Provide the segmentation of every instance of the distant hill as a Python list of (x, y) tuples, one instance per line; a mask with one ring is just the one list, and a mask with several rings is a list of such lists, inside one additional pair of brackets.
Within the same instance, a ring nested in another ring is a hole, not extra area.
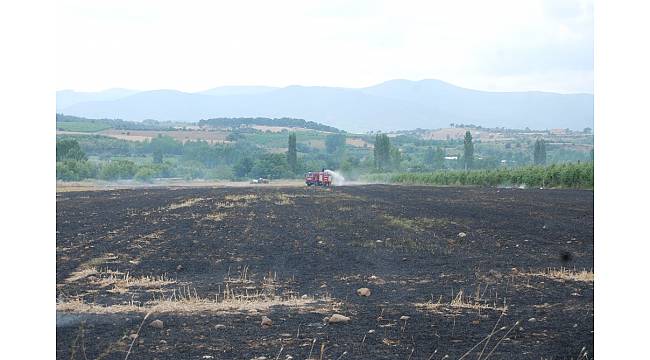
[(56, 107), (57, 111), (64, 108), (80, 103), (91, 101), (109, 101), (132, 95), (139, 91), (117, 88), (96, 92), (78, 92), (71, 90), (67, 90), (57, 91), (56, 98)]
[(197, 93), (189, 93), (172, 90), (162, 90), (139, 92), (111, 99), (99, 99), (107, 94), (94, 96), (93, 100), (81, 101), (60, 109), (62, 113), (93, 118), (120, 118), (134, 121), (148, 119), (191, 122), (211, 118), (237, 118), (244, 117), (293, 118), (306, 119), (349, 131), (388, 130), (447, 127), (451, 123), (480, 125), (485, 127), (528, 128), (538, 129), (555, 128), (581, 129), (593, 126), (593, 94), (562, 94), (539, 92), (489, 92), (465, 89), (437, 80), (410, 81), (406, 80), (392, 80), (371, 87), (356, 89), (347, 88), (291, 86), (283, 88), (226, 86)]
[(269, 92), (280, 88), (275, 87), (261, 86), (222, 86), (199, 92), (197, 94), (217, 96), (228, 95), (242, 95), (259, 94)]
[(435, 109), (442, 113), (451, 114), (462, 119), (461, 122), (491, 127), (522, 128), (528, 127), (537, 129), (558, 128), (571, 128), (577, 130), (581, 130), (586, 127), (593, 127), (593, 94), (562, 94), (543, 92), (490, 92), (473, 90), (462, 88), (437, 80), (424, 80), (415, 82), (406, 80), (391, 80), (378, 85), (362, 89), (363, 93), (395, 99), (412, 102)]
[[(57, 130), (70, 131), (94, 132), (106, 129), (133, 130), (173, 130), (177, 127), (187, 125), (187, 123), (177, 122), (162, 122), (151, 119), (136, 122), (119, 119), (113, 119), (103, 118), (99, 119), (74, 116), (57, 113), (56, 118)], [(195, 124), (202, 126), (208, 126), (216, 128), (235, 128), (255, 126), (264, 126), (294, 128), (314, 130), (333, 133), (341, 133), (342, 131), (336, 128), (315, 122), (302, 119), (288, 118), (213, 118), (215, 119), (201, 120)]]

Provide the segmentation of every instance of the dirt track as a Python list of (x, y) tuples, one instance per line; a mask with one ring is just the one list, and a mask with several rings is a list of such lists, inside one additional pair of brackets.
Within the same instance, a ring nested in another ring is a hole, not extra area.
[[(593, 352), (593, 279), (571, 278), (575, 272), (549, 273), (548, 268), (593, 269), (593, 191), (446, 188), (370, 185), (327, 190), (308, 188), (233, 188), (145, 189), (57, 193), (57, 358), (96, 358), (123, 359), (146, 311), (153, 309), (131, 351), (132, 359), (249, 359), (264, 356), (268, 359), (298, 359), (319, 358), (324, 345), (323, 359), (425, 359), (458, 358), (478, 344), (467, 358), (484, 358), (494, 348), (491, 359), (576, 359), (585, 346), (591, 359)], [(323, 318), (337, 312), (352, 318), (348, 324), (323, 324)], [(372, 289), (369, 297), (358, 297), (355, 292), (360, 286)], [(271, 328), (260, 327), (262, 314), (274, 320)], [(164, 320), (162, 331), (147, 325), (152, 319)], [(496, 329), (487, 346), (480, 342)]]

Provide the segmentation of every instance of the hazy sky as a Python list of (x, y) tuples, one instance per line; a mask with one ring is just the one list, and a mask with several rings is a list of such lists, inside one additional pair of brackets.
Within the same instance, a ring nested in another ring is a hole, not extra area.
[(142, 90), (165, 89), (196, 91), (224, 85), (311, 85), (361, 87), (396, 78), (416, 80), (434, 78), (471, 88), (503, 91), (536, 90), (563, 92), (593, 92), (593, 2), (588, 0), (364, 1), (327, 0), (323, 1), (180, 1), (140, 0), (118, 1), (57, 0), (57, 88), (90, 91), (119, 87)]

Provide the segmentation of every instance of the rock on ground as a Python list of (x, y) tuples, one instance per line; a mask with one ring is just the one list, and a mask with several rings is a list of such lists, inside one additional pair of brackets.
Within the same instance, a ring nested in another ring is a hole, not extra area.
[(362, 296), (367, 297), (371, 295), (371, 291), (369, 288), (363, 287), (358, 289), (357, 290), (357, 294), (358, 296)]
[(157, 329), (162, 329), (164, 326), (164, 322), (158, 319), (153, 321), (148, 325), (150, 326)]
[(350, 318), (343, 315), (338, 314), (334, 314), (327, 319), (327, 322), (331, 324), (334, 323), (346, 323), (350, 321)]
[(268, 327), (272, 326), (273, 323), (271, 319), (266, 316), (263, 316), (261, 322), (261, 326), (264, 327)]

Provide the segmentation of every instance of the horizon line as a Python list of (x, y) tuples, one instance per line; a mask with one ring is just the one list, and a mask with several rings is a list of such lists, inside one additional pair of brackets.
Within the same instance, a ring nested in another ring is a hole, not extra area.
[(56, 93), (67, 91), (79, 93), (99, 93), (114, 90), (123, 90), (135, 92), (134, 94), (139, 93), (157, 91), (174, 91), (189, 94), (200, 94), (215, 89), (230, 87), (254, 87), (269, 88), (274, 90), (278, 90), (293, 87), (316, 88), (327, 88), (355, 90), (361, 90), (384, 84), (389, 82), (400, 81), (406, 81), (416, 83), (427, 81), (437, 81), (455, 87), (467, 90), (473, 91), (493, 93), (545, 93), (567, 95), (589, 95), (594, 96), (594, 92), (561, 92), (556, 90), (552, 91), (540, 90), (512, 90), (504, 91), (484, 90), (459, 86), (447, 81), (431, 78), (426, 78), (418, 80), (413, 80), (401, 78), (396, 78), (377, 83), (373, 85), (357, 87), (334, 86), (328, 85), (306, 85), (294, 84), (283, 86), (261, 85), (221, 85), (202, 90), (194, 91), (186, 91), (170, 88), (157, 88), (144, 90), (121, 87), (112, 87), (99, 90), (78, 90), (70, 88), (57, 89)]

